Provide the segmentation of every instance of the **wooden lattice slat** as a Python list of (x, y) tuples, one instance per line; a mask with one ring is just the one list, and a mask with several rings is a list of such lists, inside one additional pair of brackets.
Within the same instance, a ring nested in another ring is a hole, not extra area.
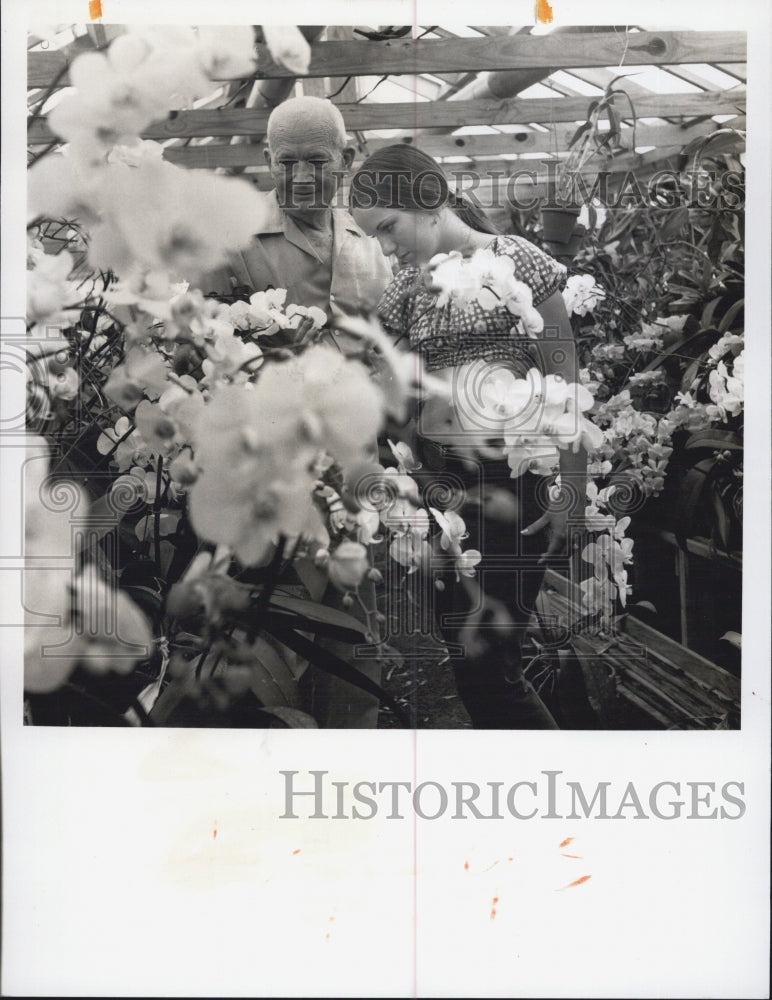
[[(686, 63), (741, 62), (746, 61), (746, 34), (738, 31), (667, 31), (663, 32), (606, 32), (534, 37), (529, 35), (415, 40), (406, 39), (378, 42), (348, 40), (319, 42), (314, 45), (309, 77), (486, 71), (533, 68), (549, 70), (620, 65), (658, 65)], [(44, 87), (49, 85), (66, 64), (66, 58), (55, 52), (29, 54), (28, 87)], [(276, 78), (293, 76), (289, 70), (273, 62), (265, 46), (259, 45), (258, 78)]]
[[(586, 98), (526, 99), (374, 104), (339, 104), (348, 130), (403, 129), (445, 127), (457, 128), (461, 125), (490, 125), (567, 122), (584, 120), (589, 102)], [(145, 138), (158, 140), (206, 136), (265, 135), (268, 111), (236, 109), (177, 111), (165, 121), (154, 123), (144, 133)], [(710, 117), (717, 114), (742, 114), (745, 110), (745, 88), (736, 88), (730, 91), (693, 94), (659, 94), (635, 100), (637, 117)], [(54, 138), (44, 119), (39, 119), (30, 126), (28, 138), (29, 144), (46, 144)]]
[[(573, 126), (558, 126), (553, 133), (526, 131), (496, 135), (441, 136), (429, 134), (416, 137), (408, 136), (409, 143), (435, 157), (457, 156), (461, 155), (480, 160), (508, 154), (541, 152), (548, 154), (566, 151), (567, 144), (574, 130)], [(193, 168), (263, 166), (265, 142), (254, 144), (227, 145), (223, 143), (171, 148), (166, 150), (165, 155), (170, 162)], [(636, 129), (636, 145), (661, 149), (684, 145), (693, 138), (709, 134), (720, 127), (711, 120), (704, 120), (696, 124), (684, 127), (676, 126), (642, 126)], [(367, 139), (367, 154), (401, 140), (393, 137), (388, 139)], [(624, 129), (621, 140), (628, 145), (632, 140), (632, 129)], [(733, 127), (744, 128), (746, 118), (739, 116), (731, 122)], [(604, 158), (597, 158), (592, 164), (597, 168), (606, 164)], [(607, 166), (613, 168), (616, 160), (610, 159)], [(533, 167), (538, 167), (540, 161), (536, 160)]]

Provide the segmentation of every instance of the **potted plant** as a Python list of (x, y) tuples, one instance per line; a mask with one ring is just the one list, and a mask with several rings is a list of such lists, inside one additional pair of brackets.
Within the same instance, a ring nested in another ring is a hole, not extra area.
[[(544, 231), (557, 232), (558, 237), (563, 235), (563, 228), (567, 229), (569, 223), (573, 226), (566, 242), (553, 238), (544, 240), (548, 250), (556, 258), (562, 262), (568, 263), (574, 260), (583, 247), (589, 229), (581, 224), (576, 224), (577, 213), (573, 211), (561, 213), (561, 210), (556, 210), (550, 213), (550, 209), (546, 209), (548, 222), (543, 219)], [(562, 221), (561, 215), (565, 218), (565, 228)], [(595, 210), (590, 206), (591, 213)], [(591, 219), (590, 228), (593, 228)]]
[[(627, 91), (614, 86), (619, 76), (609, 83), (601, 97), (592, 100), (588, 106), (585, 120), (578, 125), (568, 144), (568, 157), (558, 161), (556, 173), (548, 179), (548, 198), (541, 208), (543, 238), (558, 255), (574, 256), (581, 246), (581, 240), (571, 240), (576, 234), (576, 223), (581, 210), (576, 191), (576, 177), (595, 156), (611, 158), (621, 153), (635, 150), (635, 109)], [(629, 148), (621, 141), (621, 118), (614, 104), (623, 98), (627, 105), (632, 119), (632, 139)], [(608, 119), (608, 129), (601, 129), (600, 121)]]

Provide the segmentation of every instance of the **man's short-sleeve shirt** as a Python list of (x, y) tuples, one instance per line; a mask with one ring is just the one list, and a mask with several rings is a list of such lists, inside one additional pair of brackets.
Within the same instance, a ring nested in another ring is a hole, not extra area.
[[(228, 269), (238, 283), (258, 292), (271, 288), (287, 288), (287, 303), (321, 308), (332, 320), (364, 310), (373, 312), (392, 277), (392, 271), (376, 240), (366, 235), (344, 209), (332, 208), (332, 252), (330, 256), (309, 230), (281, 210), (274, 191), (268, 195), (266, 215), (248, 248), (232, 255)], [(230, 288), (213, 286), (202, 291), (231, 292)]]

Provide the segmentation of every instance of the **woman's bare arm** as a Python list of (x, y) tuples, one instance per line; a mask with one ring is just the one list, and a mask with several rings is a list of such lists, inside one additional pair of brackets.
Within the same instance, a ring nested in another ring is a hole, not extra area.
[[(587, 471), (587, 455), (585, 449), (580, 447), (560, 449), (559, 458), (562, 488), (569, 492), (571, 501), (566, 510), (548, 511), (533, 524), (527, 527), (523, 533), (533, 534), (549, 525), (552, 529), (547, 555), (559, 553), (566, 545), (570, 522), (579, 527), (583, 525), (585, 504)], [(545, 374), (561, 375), (568, 383), (579, 382), (578, 361), (573, 333), (562, 295), (556, 291), (536, 308), (544, 320), (544, 328), (536, 344)]]

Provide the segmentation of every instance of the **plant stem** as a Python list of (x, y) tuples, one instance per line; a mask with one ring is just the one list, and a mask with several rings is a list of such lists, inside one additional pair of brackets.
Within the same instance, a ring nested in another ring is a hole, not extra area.
[(154, 544), (154, 561), (159, 575), (161, 570), (160, 561), (160, 527), (161, 505), (163, 460), (163, 456), (159, 455), (157, 464), (156, 475), (156, 493), (153, 506)]

